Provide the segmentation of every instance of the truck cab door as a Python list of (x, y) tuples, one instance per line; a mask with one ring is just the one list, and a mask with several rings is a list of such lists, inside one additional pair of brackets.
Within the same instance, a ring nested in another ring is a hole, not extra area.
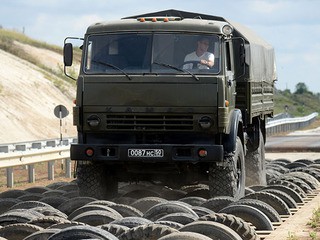
[(235, 88), (236, 83), (235, 80), (235, 74), (233, 56), (233, 45), (231, 40), (226, 40), (224, 45), (225, 59), (225, 70), (226, 90), (226, 98), (229, 102), (231, 107), (232, 106), (235, 106), (235, 93), (236, 95)]

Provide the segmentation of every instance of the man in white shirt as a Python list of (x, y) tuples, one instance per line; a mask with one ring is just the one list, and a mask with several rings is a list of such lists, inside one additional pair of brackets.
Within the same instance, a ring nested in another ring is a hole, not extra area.
[(193, 52), (185, 56), (184, 62), (194, 62), (192, 63), (188, 63), (184, 64), (183, 69), (190, 69), (194, 68), (199, 69), (209, 69), (213, 67), (214, 63), (214, 54), (207, 51), (209, 47), (209, 38), (205, 37), (201, 37), (197, 42), (197, 49)]

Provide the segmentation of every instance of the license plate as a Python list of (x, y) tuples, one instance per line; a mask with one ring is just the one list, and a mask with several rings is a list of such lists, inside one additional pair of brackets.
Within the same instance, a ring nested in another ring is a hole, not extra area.
[(162, 149), (128, 149), (128, 156), (131, 157), (163, 157), (164, 155), (164, 150)]

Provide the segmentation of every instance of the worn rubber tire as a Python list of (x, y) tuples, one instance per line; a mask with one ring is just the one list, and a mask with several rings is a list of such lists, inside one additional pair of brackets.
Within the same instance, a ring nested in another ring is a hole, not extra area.
[(241, 218), (246, 221), (251, 223), (255, 226), (256, 230), (260, 230), (273, 231), (274, 229), (272, 224), (269, 218), (261, 211), (254, 207), (249, 206), (245, 205), (231, 205), (221, 210), (220, 212), (223, 213), (231, 214)]
[(279, 197), (287, 204), (288, 208), (290, 208), (297, 209), (298, 207), (297, 203), (295, 201), (291, 196), (284, 192), (279, 190), (273, 189), (265, 189), (260, 191), (265, 192), (267, 192), (275, 195)]
[[(3, 226), (9, 225), (12, 224), (26, 223), (36, 218), (40, 217), (44, 217), (44, 215), (39, 213), (38, 214), (40, 215), (38, 215), (33, 212), (24, 210), (25, 211), (18, 211), (14, 210), (16, 211), (10, 211), (0, 215), (0, 225)], [(20, 210), (22, 209), (17, 209)]]
[(35, 187), (30, 187), (24, 190), (27, 192), (32, 193), (37, 193), (41, 194), (52, 189), (49, 188), (44, 186), (33, 186)]
[(110, 223), (115, 220), (123, 219), (117, 214), (114, 214), (108, 211), (98, 210), (92, 210), (80, 214), (76, 216), (71, 220), (73, 221), (80, 222), (93, 226), (97, 226)]
[(179, 199), (179, 201), (187, 203), (193, 206), (200, 206), (208, 200), (202, 197), (192, 196), (191, 197), (187, 197)]
[(204, 203), (201, 206), (209, 209), (215, 212), (218, 212), (225, 207), (232, 203), (236, 201), (233, 197), (225, 196), (219, 196), (221, 197), (216, 197), (209, 199)]
[(54, 208), (48, 204), (38, 201), (26, 201), (24, 202), (20, 202), (16, 204), (9, 208), (11, 209), (8, 210), (21, 209), (29, 209), (37, 207)]
[(168, 221), (155, 221), (154, 224), (159, 224), (167, 226), (173, 228), (177, 230), (181, 229), (184, 225), (181, 224), (176, 222)]
[(30, 235), (23, 239), (24, 240), (46, 240), (52, 235), (58, 232), (60, 230), (58, 229), (45, 229), (38, 231)]
[[(303, 191), (304, 193), (308, 194), (313, 192), (312, 188), (303, 180), (299, 178), (293, 176), (285, 175), (285, 174), (278, 178), (278, 180), (283, 180), (291, 182), (295, 184), (300, 187)], [(274, 180), (270, 182), (270, 185), (277, 185), (276, 180)], [(299, 189), (297, 192), (301, 196)], [(291, 187), (290, 185), (289, 187)], [(296, 189), (295, 190), (296, 192)]]
[(163, 237), (162, 237), (157, 240), (210, 240), (213, 238), (210, 238), (202, 234), (197, 233), (193, 232), (178, 232), (176, 233), (172, 233)]
[(119, 236), (126, 231), (130, 229), (130, 228), (125, 226), (111, 223), (107, 224), (106, 224), (99, 226), (100, 228), (109, 232), (115, 236), (117, 237)]
[(198, 217), (198, 216), (191, 208), (187, 206), (183, 203), (175, 202), (164, 202), (166, 203), (161, 203), (156, 205), (151, 208), (145, 213), (143, 217), (148, 219), (152, 221), (155, 221), (168, 214), (173, 213), (189, 213), (193, 215), (194, 217)]
[(27, 194), (29, 193), (24, 190), (15, 189), (11, 189), (0, 193), (0, 198), (17, 198), (26, 194)]
[(168, 214), (158, 219), (158, 221), (171, 221), (179, 223), (183, 225), (185, 225), (193, 222), (197, 220), (199, 218), (189, 213), (170, 213), (172, 214)]
[(192, 206), (191, 209), (200, 217), (207, 215), (213, 214), (215, 212), (207, 208), (199, 206)]
[(30, 235), (34, 233), (43, 229), (44, 228), (27, 223), (17, 223), (19, 224), (14, 224), (8, 225), (2, 228), (0, 228), (0, 236), (8, 239), (21, 240)]
[(137, 227), (138, 226), (147, 224), (151, 224), (153, 222), (145, 218), (139, 217), (126, 217), (124, 218), (112, 221), (110, 224), (115, 224), (128, 227), (129, 228)]
[(69, 213), (68, 219), (72, 219), (81, 214), (88, 211), (96, 210), (100, 210), (109, 212), (114, 215), (118, 215), (119, 218), (122, 218), (122, 215), (115, 210), (110, 207), (102, 205), (88, 204), (77, 209), (70, 214)]
[(211, 197), (209, 187), (207, 186), (208, 187), (197, 188), (192, 191), (187, 193), (186, 196), (187, 197), (201, 197), (207, 199)]
[(0, 198), (0, 214), (5, 213), (10, 208), (16, 204), (21, 202), (23, 201), (15, 198)]
[(230, 206), (241, 205), (245, 205), (253, 207), (259, 210), (265, 214), (269, 219), (272, 222), (282, 222), (282, 220), (280, 216), (277, 211), (268, 204), (262, 201), (255, 199), (240, 199), (240, 200), (236, 202), (229, 205)]
[(313, 168), (312, 165), (309, 165), (308, 168), (298, 168), (291, 170), (294, 172), (302, 172), (307, 173), (309, 174), (315, 178), (319, 181), (320, 181), (320, 169), (316, 168)]
[(64, 223), (70, 223), (70, 221), (64, 218), (59, 217), (55, 216), (43, 216), (45, 217), (36, 218), (29, 221), (28, 223), (31, 224), (38, 226), (42, 228), (46, 228), (52, 226), (53, 224)]
[(119, 239), (110, 233), (102, 229), (97, 227), (87, 226), (74, 226), (63, 229), (57, 233), (54, 234), (49, 237), (48, 240), (64, 240), (68, 239), (69, 240), (90, 239), (111, 240), (117, 240)]
[(280, 185), (271, 185), (266, 187), (265, 186), (264, 190), (267, 189), (272, 189), (281, 191), (287, 194), (291, 197), (293, 198), (296, 203), (303, 203), (303, 199), (301, 197), (297, 192), (290, 188), (286, 186)]
[(215, 213), (213, 214), (204, 216), (200, 218), (199, 217), (199, 221), (211, 221), (220, 223), (232, 229), (244, 240), (254, 240), (259, 239), (257, 233), (256, 233), (254, 228), (247, 222), (240, 218), (230, 214), (222, 213)]
[(132, 202), (131, 206), (139, 210), (143, 213), (144, 213), (152, 207), (160, 203), (167, 202), (169, 202), (166, 199), (157, 197), (146, 197), (136, 200), (133, 204)]
[(119, 239), (120, 240), (145, 240), (158, 239), (162, 237), (171, 233), (177, 232), (179, 231), (175, 229), (167, 226), (152, 223), (152, 224), (143, 225), (130, 229), (126, 231), (118, 237)]
[(137, 209), (131, 206), (122, 204), (114, 204), (116, 205), (112, 205), (109, 207), (115, 210), (124, 217), (142, 217), (143, 215), (143, 213)]
[(198, 222), (191, 223), (185, 226), (180, 229), (180, 232), (194, 232), (199, 233), (212, 239), (234, 240), (241, 240), (242, 238), (234, 231), (230, 228), (222, 224), (217, 222), (205, 221), (196, 221)]
[(312, 189), (316, 189), (318, 188), (320, 184), (319, 182), (316, 178), (309, 174), (304, 172), (297, 172), (293, 171), (293, 172), (288, 173), (285, 175), (293, 176), (301, 179), (307, 183)]
[(69, 215), (75, 210), (81, 207), (82, 206), (87, 204), (96, 200), (95, 198), (87, 197), (76, 197), (71, 199), (70, 199), (66, 201), (60, 205), (59, 204), (58, 210), (59, 210), (64, 213), (68, 215)]
[(68, 198), (60, 196), (52, 196), (48, 197), (43, 197), (38, 200), (38, 201), (48, 204), (53, 207), (56, 208), (57, 208), (66, 201), (68, 200)]
[(290, 180), (274, 179), (270, 181), (269, 185), (281, 185), (286, 186), (292, 189), (297, 193), (303, 198), (307, 197), (307, 196), (303, 189), (295, 182)]
[(266, 192), (255, 192), (257, 193), (250, 194), (244, 197), (244, 199), (257, 199), (262, 201), (268, 204), (272, 207), (277, 211), (279, 215), (291, 215), (290, 209), (288, 207), (284, 201), (280, 198), (273, 194)]

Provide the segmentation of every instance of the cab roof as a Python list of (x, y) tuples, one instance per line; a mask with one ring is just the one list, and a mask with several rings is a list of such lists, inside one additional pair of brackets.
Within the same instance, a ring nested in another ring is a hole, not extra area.
[(172, 9), (168, 9), (170, 10), (167, 10), (156, 12), (149, 13), (138, 15), (127, 17), (122, 18), (125, 19), (135, 19), (145, 17), (155, 17), (159, 16), (170, 17), (179, 17), (182, 19), (199, 19), (208, 20), (221, 21), (225, 22), (227, 21), (223, 18), (222, 17), (209, 15), (198, 13), (189, 12)]

